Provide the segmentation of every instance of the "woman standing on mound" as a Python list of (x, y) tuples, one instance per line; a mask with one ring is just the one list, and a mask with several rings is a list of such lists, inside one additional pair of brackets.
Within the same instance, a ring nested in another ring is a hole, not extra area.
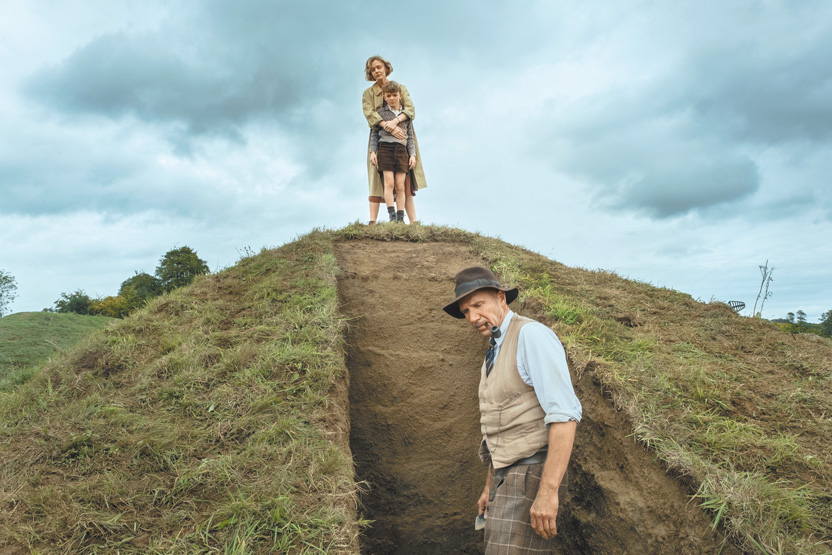
[[(377, 55), (369, 58), (365, 65), (365, 76), (368, 81), (375, 81), (375, 84), (365, 90), (362, 98), (363, 112), (371, 129), (383, 129), (400, 139), (407, 139), (397, 123), (415, 119), (415, 109), (406, 87), (401, 85), (402, 112), (398, 116), (398, 121), (385, 121), (377, 112), (384, 104), (382, 88), (388, 81), (388, 76), (393, 70), (392, 63)], [(414, 133), (416, 153), (416, 167), (407, 173), (405, 188), (406, 199), (405, 208), (409, 223), (416, 222), (415, 206), (412, 195), (419, 189), (426, 187), (425, 178), (418, 146)], [(367, 158), (369, 190), (370, 224), (375, 223), (379, 211), (380, 203), (384, 202), (384, 189), (378, 168), (370, 161), (370, 146), (368, 141), (368, 151)]]

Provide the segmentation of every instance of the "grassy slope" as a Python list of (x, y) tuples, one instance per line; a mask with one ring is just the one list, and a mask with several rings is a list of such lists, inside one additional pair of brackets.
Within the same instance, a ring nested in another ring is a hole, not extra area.
[(333, 385), (344, 381), (340, 322), (336, 314), (335, 263), (331, 243), (318, 234), (282, 248), (243, 260), (235, 267), (153, 301), (149, 307), (116, 324), (12, 392), (0, 396), (0, 546), (9, 544), (44, 553), (183, 553), (316, 552), (348, 549), (357, 531), (351, 497), (355, 489), (347, 445), (330, 440), (339, 409), (327, 400)]
[(14, 313), (0, 319), (0, 388), (22, 382), (39, 366), (51, 356), (58, 354), (74, 345), (85, 336), (108, 325), (114, 320), (105, 317), (41, 312)]
[(285, 247), (245, 259), (235, 267), (161, 299), (77, 349), (13, 392), (0, 394), (0, 546), (11, 543), (49, 552), (191, 553), (217, 551), (225, 553), (350, 551), (357, 528), (352, 504), (355, 488), (343, 427), (343, 362), (334, 278), (333, 240), (461, 241), (489, 263), (505, 281), (521, 286), (524, 305), (557, 330), (579, 371), (591, 372), (632, 424), (636, 435), (676, 472), (698, 488), (698, 498), (743, 546), (763, 553), (828, 553), (832, 539), (832, 460), (829, 455), (832, 343), (824, 339), (787, 335), (766, 322), (739, 317), (723, 304), (699, 304), (684, 294), (622, 279), (610, 273), (572, 269), (495, 240), (447, 228), (379, 225), (371, 229), (353, 225), (335, 232), (314, 232)]

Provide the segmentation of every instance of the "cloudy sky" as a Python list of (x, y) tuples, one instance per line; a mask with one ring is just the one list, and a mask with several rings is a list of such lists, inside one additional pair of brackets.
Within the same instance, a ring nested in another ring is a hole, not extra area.
[(366, 148), (368, 129), (360, 108), (365, 59), (378, 52), (394, 62), (393, 78), (407, 85), (417, 109), (415, 122), (429, 187), (417, 196), (418, 217), (425, 223), (452, 225), (505, 239), (572, 266), (615, 271), (623, 276), (683, 291), (703, 300), (741, 300), (753, 306), (765, 260), (776, 269), (763, 316), (773, 318), (803, 309), (814, 323), (832, 302), (832, 3), (822, 1), (577, 2), (350, 2), (82, 0), (75, 1), (3, 0), (0, 46), (0, 266), (16, 278), (19, 290), (11, 311), (37, 311), (52, 305), (62, 292), (82, 289), (92, 296), (115, 295), (121, 282), (137, 271), (153, 272), (161, 256), (172, 248), (189, 245), (215, 270), (235, 264), (244, 250), (280, 245), (319, 226), (336, 227), (367, 217)]

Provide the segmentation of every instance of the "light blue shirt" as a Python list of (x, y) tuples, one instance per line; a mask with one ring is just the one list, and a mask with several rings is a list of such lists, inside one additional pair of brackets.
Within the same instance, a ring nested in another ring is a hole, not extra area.
[[(539, 402), (546, 415), (544, 421), (547, 424), (572, 420), (581, 421), (582, 408), (572, 386), (564, 348), (555, 333), (542, 323), (534, 321), (523, 326), (520, 331), (517, 350), (517, 366), (520, 377), (527, 384), (533, 387)], [(502, 334), (496, 339), (495, 358), (499, 353), (500, 347), (514, 313), (510, 309), (500, 326)]]

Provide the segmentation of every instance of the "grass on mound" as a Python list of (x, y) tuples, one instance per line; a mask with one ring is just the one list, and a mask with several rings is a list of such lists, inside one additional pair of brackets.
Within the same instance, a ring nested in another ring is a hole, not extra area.
[(13, 313), (0, 319), (0, 391), (24, 382), (33, 374), (36, 369), (50, 357), (58, 355), (72, 347), (85, 336), (105, 327), (114, 321), (108, 317), (42, 312)]
[(36, 553), (313, 553), (351, 551), (357, 533), (352, 466), (343, 430), (345, 401), (334, 402), (345, 371), (340, 345), (342, 331), (337, 312), (335, 277), (337, 269), (331, 241), (315, 232), (295, 243), (242, 260), (237, 266), (158, 299), (149, 306), (97, 335), (94, 341), (45, 366), (43, 371), (19, 388), (0, 395), (0, 542)]
[(786, 334), (770, 322), (738, 316), (723, 303), (702, 303), (681, 292), (621, 278), (613, 273), (570, 268), (523, 249), (492, 239), (447, 228), (385, 225), (370, 228), (354, 225), (340, 231), (341, 237), (415, 241), (457, 241), (469, 244), (473, 253), (485, 260), (504, 282), (520, 286), (524, 310), (552, 327), (559, 335), (578, 371), (590, 372), (632, 424), (635, 437), (652, 450), (672, 470), (695, 489), (695, 500), (712, 514), (715, 526), (722, 526), (740, 547), (756, 553), (832, 553), (832, 410), (832, 341), (820, 337)]

